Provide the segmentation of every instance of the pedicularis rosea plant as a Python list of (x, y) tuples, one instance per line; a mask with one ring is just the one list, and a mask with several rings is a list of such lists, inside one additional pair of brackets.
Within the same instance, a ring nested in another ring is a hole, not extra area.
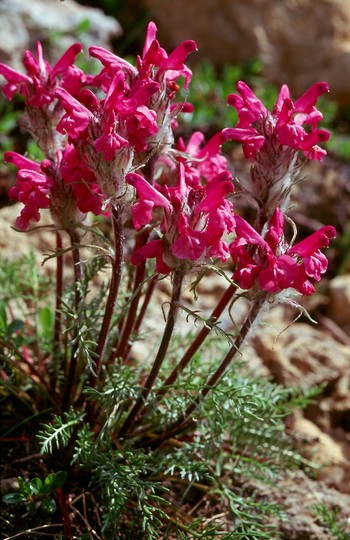
[[(73, 64), (82, 47), (74, 43), (54, 66), (48, 65), (38, 41), (35, 55), (28, 51), (24, 55), (25, 74), (0, 63), (0, 73), (7, 81), (2, 89), (9, 101), (17, 93), (24, 95), (25, 109), (20, 125), (35, 138), (46, 159), (40, 163), (15, 152), (5, 152), (5, 161), (18, 167), (17, 184), (9, 190), (10, 198), (24, 204), (15, 226), (24, 232), (40, 220), (41, 209), (49, 209), (56, 238), (56, 296), (54, 328), (50, 352), (43, 363), (29, 345), (21, 352), (3, 339), (4, 357), (25, 363), (28, 374), (49, 396), (55, 418), (40, 435), (44, 451), (60, 456), (61, 466), (73, 474), (73, 464), (98, 469), (103, 466), (92, 459), (94, 447), (108, 461), (129, 466), (130, 483), (136, 470), (146, 475), (131, 458), (179, 445), (195, 436), (199, 410), (227, 373), (248, 334), (267, 307), (282, 301), (298, 306), (298, 296), (311, 294), (327, 267), (327, 259), (321, 251), (335, 235), (334, 227), (325, 225), (304, 240), (294, 243), (298, 231), (288, 216), (289, 196), (303, 159), (321, 160), (326, 152), (317, 145), (329, 139), (328, 131), (317, 128), (322, 116), (316, 107), (319, 96), (329, 91), (327, 83), (318, 82), (293, 103), (288, 87), (283, 84), (272, 112), (268, 110), (244, 82), (237, 83), (237, 94), (228, 95), (228, 104), (238, 111), (238, 125), (224, 129), (206, 141), (203, 133), (196, 131), (186, 143), (181, 137), (176, 141), (177, 115), (193, 111), (190, 103), (181, 101), (180, 81), (186, 91), (193, 75), (185, 63), (188, 55), (197, 49), (194, 41), (186, 41), (168, 55), (156, 40), (156, 25), (149, 23), (142, 55), (137, 57), (135, 66), (101, 47), (90, 47), (89, 54), (103, 64), (99, 75), (88, 75)], [(171, 298), (164, 306), (165, 322), (163, 334), (153, 358), (142, 364), (133, 353), (133, 343), (143, 328), (157, 283), (166, 276), (172, 286)], [(193, 360), (213, 329), (220, 330), (219, 318), (227, 306), (243, 295), (250, 305), (244, 321), (219, 351), (221, 355), (203, 372)], [(251, 166), (249, 180), (243, 190), (255, 210), (255, 218), (250, 224), (234, 210), (235, 183), (221, 147), (229, 140), (239, 141)], [(228, 286), (208, 319), (183, 306), (182, 291), (191, 282), (205, 284), (206, 274), (215, 270)], [(182, 308), (203, 324), (180, 355), (168, 355), (175, 337), (176, 317)], [(128, 490), (119, 488), (106, 503), (108, 520), (103, 525), (106, 537), (117, 538), (111, 531), (127, 505)], [(201, 382), (186, 391), (176, 414), (165, 413), (170, 400), (181, 396), (181, 381), (188, 366)], [(108, 291), (99, 283), (96, 303), (88, 299), (89, 281), (107, 264), (109, 268)], [(71, 290), (63, 277), (64, 259), (73, 254), (74, 278)], [(66, 537), (73, 537), (66, 498), (60, 498)], [(160, 500), (149, 501), (152, 519), (162, 521)], [(143, 520), (143, 535), (156, 538), (162, 526), (157, 521), (153, 534)], [(96, 483), (122, 482), (117, 474), (104, 478), (102, 472)], [(111, 223), (111, 234), (102, 234), (101, 219)], [(88, 248), (95, 258), (86, 262), (80, 253)], [(154, 492), (148, 485), (143, 498)], [(106, 405), (106, 396), (115, 400)]]

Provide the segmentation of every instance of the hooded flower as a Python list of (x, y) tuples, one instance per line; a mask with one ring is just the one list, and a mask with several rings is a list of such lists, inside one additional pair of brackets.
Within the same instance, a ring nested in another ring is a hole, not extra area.
[(187, 181), (195, 185), (204, 180), (208, 183), (219, 174), (227, 170), (228, 166), (226, 158), (221, 154), (221, 145), (226, 141), (221, 132), (216, 133), (209, 141), (205, 142), (205, 137), (202, 132), (196, 131), (191, 136), (186, 146), (181, 137), (176, 144), (176, 149), (179, 153), (177, 159), (185, 164), (186, 175)]
[[(155, 151), (159, 155), (164, 147), (169, 147), (173, 140), (172, 129), (174, 122), (175, 110), (182, 107), (174, 107), (173, 101), (180, 88), (176, 82), (179, 77), (185, 77), (184, 88), (188, 87), (192, 73), (185, 64), (188, 54), (197, 49), (194, 41), (189, 40), (181, 43), (169, 56), (159, 44), (156, 38), (157, 29), (154, 23), (150, 22), (147, 29), (145, 43), (142, 55), (137, 57), (137, 67), (100, 47), (89, 47), (90, 55), (100, 60), (104, 67), (100, 73), (95, 77), (94, 84), (101, 87), (105, 93), (109, 94), (117, 73), (124, 78), (124, 97), (129, 98), (125, 102), (126, 107), (124, 112), (128, 131), (129, 141), (135, 148), (136, 153), (145, 151), (152, 152), (152, 156), (156, 158)], [(123, 112), (118, 108), (118, 113), (123, 116)], [(141, 156), (140, 162), (144, 160), (145, 156)]]
[(103, 201), (102, 194), (99, 188), (95, 175), (91, 169), (82, 161), (78, 151), (72, 144), (68, 144), (63, 154), (60, 166), (60, 171), (64, 184), (70, 187), (79, 210), (83, 213), (91, 212), (99, 216), (102, 212)]
[(42, 172), (39, 164), (15, 152), (9, 151), (4, 154), (5, 161), (13, 164), (19, 169), (17, 175), (17, 184), (9, 189), (9, 198), (18, 200), (23, 203), (24, 207), (16, 221), (16, 227), (21, 230), (27, 230), (31, 222), (38, 222), (40, 219), (40, 209), (49, 208), (51, 204), (50, 193), (50, 189), (53, 185), (52, 181)]
[(27, 73), (23, 74), (4, 64), (0, 64), (0, 74), (4, 76), (7, 81), (2, 90), (10, 101), (15, 94), (20, 93), (24, 95), (27, 103), (33, 107), (42, 107), (52, 102), (55, 97), (54, 92), (56, 87), (59, 85), (76, 94), (79, 92), (82, 86), (91, 82), (89, 77), (84, 74), (80, 69), (73, 65), (77, 55), (82, 51), (82, 46), (78, 43), (72, 44), (56, 63), (52, 68), (44, 58), (41, 44), (38, 40), (36, 44), (36, 58), (31, 51), (25, 51), (23, 63)]
[(31, 222), (38, 222), (40, 218), (40, 209), (50, 209), (53, 218), (57, 225), (63, 228), (67, 228), (78, 221), (83, 220), (83, 215), (90, 211), (98, 215), (102, 213), (102, 198), (98, 188), (94, 174), (85, 166), (73, 145), (68, 144), (63, 153), (58, 150), (56, 162), (47, 159), (43, 160), (40, 164), (14, 152), (5, 152), (5, 161), (13, 164), (18, 168), (16, 185), (10, 188), (9, 193), (10, 198), (18, 200), (25, 205), (16, 221), (16, 226), (21, 230), (27, 230)]
[(226, 171), (218, 175), (205, 186), (197, 186), (193, 187), (187, 183), (184, 165), (179, 163), (178, 174), (178, 181), (176, 187), (162, 186), (152, 186), (140, 175), (136, 173), (127, 174), (127, 182), (135, 187), (139, 198), (132, 208), (135, 229), (139, 229), (148, 224), (156, 224), (158, 218), (160, 239), (150, 242), (135, 252), (132, 258), (133, 264), (139, 264), (149, 257), (156, 257), (158, 272), (167, 273), (177, 264), (176, 260), (186, 260), (195, 263), (201, 262), (209, 257), (219, 258), (225, 260), (229, 254), (227, 246), (222, 237), (224, 233), (232, 231), (234, 226), (234, 220), (231, 203), (226, 200), (226, 196), (233, 192), (232, 176)]
[(191, 79), (192, 73), (185, 64), (188, 54), (197, 49), (196, 44), (193, 40), (186, 41), (181, 44), (168, 56), (166, 52), (160, 45), (156, 38), (157, 28), (154, 22), (149, 22), (147, 29), (145, 41), (142, 55), (137, 57), (137, 69), (128, 62), (101, 47), (95, 46), (89, 48), (90, 55), (100, 60), (104, 67), (101, 73), (96, 76), (95, 80), (98, 85), (102, 83), (103, 90), (107, 92), (116, 71), (122, 70), (127, 76), (131, 88), (139, 80), (147, 81), (152, 80), (159, 84), (159, 88), (163, 87), (167, 88), (167, 92), (176, 93), (178, 89), (175, 85), (175, 81), (182, 75), (185, 79), (184, 89), (186, 89)]
[(314, 85), (297, 100), (293, 103), (287, 86), (283, 85), (271, 113), (244, 82), (240, 81), (237, 85), (238, 93), (228, 95), (228, 103), (236, 108), (238, 115), (238, 121), (235, 128), (226, 128), (222, 130), (223, 137), (241, 142), (245, 158), (251, 161), (250, 177), (244, 183), (244, 189), (252, 197), (258, 209), (256, 225), (257, 232), (261, 233), (277, 207), (286, 212), (288, 207), (291, 189), (299, 173), (298, 160), (299, 152), (303, 153), (307, 158), (320, 160), (327, 153), (318, 146), (319, 142), (327, 141), (330, 135), (328, 131), (318, 128), (318, 124), (322, 118), (322, 114), (316, 109), (316, 104), (320, 95), (328, 91), (328, 83), (321, 82)]
[[(235, 128), (228, 128), (223, 130), (227, 138), (242, 142), (244, 155), (248, 159), (255, 159), (269, 139), (282, 146), (302, 151), (307, 158), (321, 160), (326, 152), (319, 147), (317, 143), (327, 141), (330, 135), (328, 131), (317, 127), (323, 116), (315, 107), (320, 95), (329, 91), (328, 83), (322, 82), (316, 83), (297, 100), (293, 104), (288, 86), (283, 84), (271, 114), (248, 86), (242, 80), (236, 84), (239, 94), (232, 94), (228, 96), (228, 103), (237, 109), (239, 119)], [(304, 125), (311, 126), (309, 131), (305, 129)]]
[(235, 229), (237, 237), (230, 245), (231, 256), (236, 268), (233, 277), (239, 286), (245, 289), (250, 289), (256, 283), (264, 290), (273, 294), (289, 288), (293, 288), (302, 294), (309, 295), (315, 291), (309, 277), (319, 281), (322, 274), (326, 271), (328, 263), (326, 258), (319, 249), (328, 247), (330, 239), (335, 237), (336, 232), (333, 226), (324, 226), (304, 240), (290, 247), (285, 241), (283, 233), (284, 225), (283, 213), (277, 208), (271, 218), (265, 238), (261, 236), (241, 216), (236, 216), (236, 224)]

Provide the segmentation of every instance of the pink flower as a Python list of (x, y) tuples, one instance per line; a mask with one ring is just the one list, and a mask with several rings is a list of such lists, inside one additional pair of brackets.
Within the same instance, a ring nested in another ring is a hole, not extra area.
[(226, 159), (221, 152), (221, 145), (226, 141), (220, 132), (214, 135), (209, 141), (205, 142), (205, 137), (202, 132), (196, 131), (191, 136), (187, 144), (180, 137), (173, 149), (168, 153), (161, 154), (155, 164), (155, 177), (157, 177), (159, 184), (168, 183), (169, 178), (175, 176), (178, 163), (184, 164), (186, 184), (194, 188), (203, 184), (210, 184), (212, 180), (222, 173), (228, 170), (228, 164)]
[[(57, 129), (60, 133), (67, 133), (72, 140), (77, 139), (86, 139), (87, 143), (92, 144), (98, 152), (102, 154), (107, 161), (113, 161), (118, 150), (123, 147), (130, 145), (137, 151), (141, 151), (146, 148), (148, 138), (158, 131), (155, 112), (148, 109), (144, 104), (158, 88), (158, 84), (151, 82), (134, 87), (133, 92), (129, 92), (125, 79), (125, 75), (119, 71), (115, 76), (104, 99), (98, 100), (88, 89), (81, 93), (79, 101), (62, 88), (57, 89), (55, 95), (61, 100), (66, 112), (58, 124)], [(90, 125), (90, 131), (86, 130)]]
[(91, 212), (99, 216), (102, 212), (103, 199), (95, 176), (92, 170), (85, 164), (76, 148), (72, 144), (68, 144), (64, 151), (60, 165), (60, 173), (64, 182), (71, 190), (77, 206), (82, 213)]
[(51, 204), (50, 195), (50, 189), (53, 184), (42, 172), (39, 164), (14, 152), (9, 151), (4, 154), (5, 161), (13, 164), (19, 168), (17, 175), (17, 184), (8, 190), (10, 199), (16, 199), (23, 203), (24, 207), (16, 221), (16, 227), (21, 230), (27, 230), (31, 222), (38, 222), (40, 219), (40, 209), (49, 208)]
[(59, 133), (66, 134), (72, 139), (78, 139), (87, 129), (91, 120), (93, 119), (93, 114), (79, 101), (63, 88), (57, 88), (54, 95), (60, 100), (66, 112), (60, 120), (56, 128)]
[[(135, 187), (139, 198), (132, 208), (134, 224), (137, 230), (149, 223), (158, 224), (161, 239), (153, 242), (158, 242), (150, 247), (145, 246), (133, 254), (132, 261), (136, 264), (146, 258), (156, 256), (158, 269), (162, 264), (166, 264), (169, 269), (174, 267), (178, 261), (185, 260), (192, 263), (202, 261), (209, 257), (219, 258), (225, 260), (229, 255), (228, 247), (222, 239), (223, 233), (232, 231), (235, 223), (231, 204), (225, 197), (234, 191), (231, 175), (226, 171), (220, 174), (205, 186), (198, 185), (194, 187), (188, 184), (183, 163), (179, 164), (177, 185), (173, 187), (156, 185), (152, 187), (140, 174), (130, 172), (127, 176), (127, 182)], [(160, 256), (160, 245), (162, 249), (162, 260)]]
[(156, 39), (157, 26), (151, 21), (148, 26), (142, 56), (137, 56), (137, 69), (133, 67), (130, 63), (102, 48), (94, 46), (89, 48), (90, 55), (99, 59), (104, 66), (104, 70), (96, 77), (97, 85), (101, 80), (106, 93), (116, 71), (120, 70), (126, 73), (131, 86), (135, 83), (137, 79), (146, 81), (151, 79), (166, 86), (172, 92), (178, 91), (174, 86), (175, 81), (182, 75), (185, 79), (184, 87), (187, 88), (191, 78), (191, 72), (184, 63), (189, 53), (197, 49), (194, 41), (190, 40), (186, 41), (181, 44), (168, 56), (164, 49), (160, 47), (159, 43)]
[(42, 107), (47, 105), (53, 101), (55, 97), (54, 92), (55, 88), (59, 85), (66, 87), (78, 93), (84, 84), (90, 81), (88, 77), (80, 70), (73, 65), (76, 57), (82, 50), (82, 46), (78, 43), (72, 44), (52, 68), (44, 58), (41, 44), (38, 40), (36, 44), (36, 57), (29, 51), (25, 51), (23, 63), (28, 74), (22, 74), (3, 64), (0, 64), (0, 73), (6, 78), (7, 84), (2, 88), (6, 96), (10, 101), (15, 93), (20, 93), (24, 95), (27, 103), (33, 107)]
[(181, 137), (176, 144), (176, 148), (180, 153), (177, 159), (185, 164), (186, 177), (194, 186), (202, 180), (209, 182), (220, 173), (226, 171), (228, 166), (226, 158), (221, 153), (221, 145), (226, 141), (221, 132), (216, 134), (207, 142), (203, 144), (205, 137), (202, 132), (196, 131), (191, 136), (186, 146)]
[(231, 256), (236, 268), (233, 278), (241, 288), (248, 289), (256, 284), (269, 293), (274, 294), (289, 288), (293, 288), (302, 294), (309, 295), (315, 291), (309, 277), (319, 281), (322, 274), (326, 271), (328, 262), (325, 256), (321, 253), (320, 248), (328, 247), (330, 238), (335, 237), (336, 232), (333, 226), (324, 226), (304, 240), (293, 246), (289, 246), (285, 241), (283, 235), (284, 221), (282, 212), (276, 207), (264, 239), (241, 216), (236, 216), (236, 224), (235, 228), (237, 237), (230, 245)]
[(156, 76), (157, 80), (164, 80), (169, 88), (182, 75), (185, 79), (184, 89), (187, 89), (192, 75), (191, 70), (184, 64), (189, 54), (197, 49), (196, 43), (192, 40), (188, 40), (182, 43), (168, 56), (164, 50), (160, 47), (158, 42), (155, 38), (157, 29), (154, 23), (150, 22), (148, 26), (142, 58), (138, 57), (138, 64), (140, 75), (144, 77), (152, 76), (152, 71), (154, 67), (158, 68)]
[(167, 274), (171, 272), (171, 268), (164, 262), (163, 253), (164, 250), (162, 240), (160, 239), (156, 239), (150, 241), (146, 244), (133, 253), (131, 260), (132, 264), (137, 266), (143, 263), (150, 258), (156, 258), (156, 271), (161, 274)]
[(84, 214), (91, 211), (97, 215), (101, 214), (103, 201), (94, 174), (82, 161), (79, 154), (72, 144), (68, 144), (63, 153), (58, 150), (56, 162), (46, 159), (39, 164), (14, 152), (6, 152), (4, 157), (6, 161), (18, 167), (17, 182), (9, 191), (10, 199), (16, 199), (23, 203), (24, 207), (16, 221), (16, 226), (22, 230), (27, 230), (31, 222), (38, 222), (40, 218), (40, 209), (50, 209), (55, 222), (62, 228), (70, 227), (82, 219), (80, 212)]
[[(172, 127), (174, 123), (174, 108), (171, 103), (180, 88), (176, 83), (177, 79), (182, 75), (185, 79), (184, 87), (187, 88), (192, 74), (185, 64), (188, 54), (197, 48), (194, 41), (186, 41), (180, 45), (168, 56), (156, 39), (156, 26), (152, 21), (148, 26), (142, 56), (137, 56), (137, 68), (120, 58), (100, 47), (90, 47), (89, 51), (91, 56), (98, 58), (104, 66), (100, 74), (95, 77), (94, 84), (101, 86), (107, 97), (112, 96), (113, 107), (126, 122), (129, 143), (133, 146), (136, 152), (152, 151), (154, 156), (159, 155), (164, 147), (164, 142), (169, 145), (172, 141)], [(123, 94), (118, 93), (122, 86)], [(120, 80), (116, 86), (116, 78)]]
[[(326, 152), (319, 147), (317, 143), (329, 140), (330, 133), (323, 129), (317, 129), (318, 124), (322, 118), (322, 114), (315, 107), (320, 95), (329, 91), (328, 84), (324, 82), (316, 83), (297, 100), (293, 104), (287, 85), (283, 85), (271, 114), (248, 86), (242, 80), (236, 84), (239, 94), (232, 94), (228, 96), (228, 103), (237, 109), (239, 119), (235, 128), (228, 128), (223, 130), (224, 135), (229, 139), (233, 139), (242, 143), (243, 151), (246, 158), (256, 159), (258, 153), (262, 151), (267, 143), (273, 146), (277, 143), (283, 147), (288, 147), (295, 150), (301, 150), (305, 156), (311, 159), (321, 160)], [(304, 125), (310, 125), (311, 132), (305, 130)]]

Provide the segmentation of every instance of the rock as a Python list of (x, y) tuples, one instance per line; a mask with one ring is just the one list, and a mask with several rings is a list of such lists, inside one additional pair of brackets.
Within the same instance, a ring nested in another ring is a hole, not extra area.
[(300, 441), (303, 455), (322, 466), (316, 476), (330, 486), (350, 494), (350, 386), (350, 346), (342, 344), (316, 328), (304, 323), (296, 323), (286, 328), (287, 324), (286, 319), (270, 318), (269, 324), (259, 328), (251, 339), (251, 344), (276, 381), (286, 386), (309, 389), (324, 383), (324, 388), (304, 412), (305, 418), (298, 414), (294, 415), (292, 433), (296, 439), (298, 448)]
[(257, 352), (274, 377), (278, 382), (287, 386), (300, 386), (307, 389), (323, 383), (332, 385), (344, 374), (348, 371), (350, 363), (350, 347), (343, 345), (309, 325), (304, 323), (296, 323), (287, 328), (283, 323), (276, 321), (275, 326), (262, 326), (252, 338), (252, 343)]
[[(336, 432), (340, 430), (344, 430), (349, 444), (350, 444), (350, 364), (348, 368), (344, 373), (328, 391), (325, 396), (318, 404), (311, 407), (309, 413), (312, 414), (313, 420), (323, 429), (330, 431)], [(350, 460), (350, 445), (348, 449), (348, 457)]]
[(331, 280), (329, 284), (329, 290), (330, 300), (328, 313), (330, 318), (331, 318), (346, 332), (350, 335), (350, 273), (345, 275), (340, 275)]
[(281, 540), (332, 540), (334, 536), (316, 515), (314, 508), (315, 505), (324, 505), (330, 512), (337, 511), (337, 523), (345, 522), (347, 525), (345, 527), (346, 531), (350, 531), (348, 517), (349, 519), (350, 495), (341, 493), (338, 491), (327, 486), (322, 482), (313, 480), (307, 477), (305, 473), (301, 471), (295, 471), (292, 475), (288, 476), (271, 488), (269, 498), (282, 505), (285, 512), (285, 519), (281, 520), (278, 525), (280, 533)]
[(293, 438), (297, 440), (297, 447), (300, 453), (307, 459), (318, 465), (320, 469), (313, 472), (316, 478), (323, 481), (327, 486), (337, 489), (341, 492), (350, 494), (350, 453), (348, 443), (344, 440), (339, 440), (320, 429), (316, 424), (305, 418), (299, 412), (295, 416), (293, 427)]
[[(82, 6), (73, 0), (60, 1), (56, 0), (0, 0), (0, 14), (2, 25), (2, 37), (0, 45), (0, 61), (18, 70), (23, 71), (22, 59), (24, 51), (28, 49), (33, 50), (37, 39), (42, 41), (49, 40), (51, 47), (45, 48), (45, 57), (51, 61), (51, 56), (53, 61), (57, 60), (59, 56), (57, 47), (62, 54), (69, 45), (78, 40), (83, 44), (85, 49), (92, 44), (106, 47), (110, 47), (110, 39), (122, 33), (119, 23), (112, 17), (107, 16), (99, 9)], [(79, 27), (87, 20), (87, 27), (86, 31), (79, 33)]]
[(304, 418), (299, 412), (296, 416), (293, 426), (293, 434), (302, 439), (305, 444), (303, 444), (303, 453), (307, 452), (309, 458), (310, 458), (316, 463), (322, 465), (328, 465), (342, 462), (346, 460), (342, 446), (334, 441), (328, 434), (323, 432), (318, 426), (306, 418)]
[(276, 84), (288, 83), (296, 97), (316, 81), (325, 80), (329, 82), (333, 98), (344, 104), (350, 104), (350, 85), (349, 78), (343, 76), (350, 71), (350, 5), (348, 0), (286, 0), (280, 3), (273, 0), (194, 0), (178, 0), (174, 2), (163, 0), (142, 0), (149, 9), (151, 17), (158, 23), (161, 42), (172, 47), (186, 39), (195, 39), (199, 49), (198, 58), (210, 59), (217, 65), (233, 64), (256, 58), (261, 60), (265, 75)]
[[(42, 217), (40, 225), (46, 225), (48, 228), (37, 228), (36, 230), (25, 232), (20, 232), (13, 229), (16, 218), (23, 207), (22, 203), (18, 203), (13, 205), (2, 208), (0, 212), (0, 250), (3, 257), (11, 261), (15, 261), (24, 256), (29, 256), (32, 252), (39, 266), (42, 262), (44, 258), (44, 254), (55, 248), (55, 234), (52, 229), (50, 231), (50, 226), (52, 222), (46, 210), (41, 211)], [(55, 269), (55, 260), (51, 259), (44, 265), (44, 269), (49, 273), (53, 273)]]

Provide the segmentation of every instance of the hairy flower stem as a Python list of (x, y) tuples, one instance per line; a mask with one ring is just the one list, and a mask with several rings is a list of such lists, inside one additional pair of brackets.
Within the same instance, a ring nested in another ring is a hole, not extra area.
[(141, 290), (140, 285), (144, 279), (145, 271), (145, 263), (137, 267), (135, 275), (135, 279), (134, 290), (133, 289), (134, 296), (130, 304), (127, 317), (124, 325), (119, 344), (114, 354), (114, 358), (119, 357), (125, 360), (125, 351), (131, 334), (134, 326), (139, 302), (141, 294)]
[(153, 448), (157, 447), (165, 441), (172, 437), (189, 425), (195, 421), (191, 416), (201, 402), (214, 387), (222, 377), (229, 365), (239, 352), (239, 349), (242, 345), (260, 314), (268, 294), (264, 292), (253, 302), (246, 317), (239, 333), (230, 349), (213, 375), (211, 376), (197, 396), (182, 415), (167, 429), (165, 433), (155, 440), (150, 442), (149, 446)]
[(96, 359), (95, 372), (91, 377), (90, 383), (91, 387), (95, 387), (100, 373), (110, 328), (121, 281), (122, 273), (123, 251), (123, 238), (122, 208), (120, 203), (114, 202), (111, 210), (114, 244), (114, 256), (112, 260), (112, 271), (111, 280), (102, 323), (96, 349)]
[(71, 230), (69, 234), (71, 244), (73, 259), (75, 293), (75, 312), (76, 320), (74, 326), (71, 355), (63, 398), (62, 403), (62, 409), (67, 410), (71, 401), (72, 396), (75, 385), (75, 376), (78, 359), (78, 351), (79, 343), (78, 336), (80, 323), (79, 318), (81, 299), (82, 301), (80, 285), (82, 278), (82, 269), (80, 255), (79, 244), (80, 240), (79, 235), (75, 230)]
[[(138, 315), (133, 329), (134, 335), (138, 335), (139, 330), (143, 321), (145, 315), (151, 298), (154, 291), (157, 280), (158, 275), (156, 274), (150, 279), (143, 302)], [(129, 353), (132, 346), (132, 342), (131, 344), (129, 340), (125, 352), (125, 358), (127, 358)]]
[(155, 382), (167, 352), (173, 332), (179, 308), (179, 302), (181, 297), (182, 285), (184, 276), (184, 272), (182, 270), (174, 273), (172, 294), (166, 324), (161, 342), (151, 370), (145, 383), (141, 393), (120, 430), (119, 437), (124, 438), (127, 432), (133, 423), (142, 408), (147, 397), (148, 397)]
[[(61, 346), (62, 324), (62, 316), (61, 309), (63, 289), (63, 256), (60, 252), (62, 249), (62, 237), (60, 232), (56, 231), (56, 280), (55, 303), (55, 319), (54, 324), (53, 347), (53, 352), (55, 356), (57, 355), (60, 350)], [(57, 381), (53, 378), (52, 382), (53, 388), (56, 382)]]
[[(157, 394), (159, 398), (167, 392), (167, 387), (173, 384), (176, 380), (178, 376), (186, 367), (189, 363), (212, 329), (212, 326), (207, 325), (202, 327), (202, 329), (188, 348), (180, 361), (175, 367), (166, 380), (165, 380), (163, 388), (161, 388)], [(227, 289), (212, 313), (210, 319), (212, 323), (216, 322), (232, 298), (237, 288), (236, 286), (231, 284)]]
[[(126, 359), (126, 351), (128, 348), (128, 344), (130, 336), (135, 326), (136, 316), (139, 303), (142, 291), (142, 287), (141, 286), (145, 276), (146, 263), (144, 263), (137, 266), (135, 274), (132, 295), (132, 299), (129, 306), (127, 316), (122, 329), (121, 334), (116, 340), (109, 357), (107, 363), (108, 364), (112, 363), (117, 358)], [(137, 237), (135, 249), (138, 249), (147, 242), (149, 234), (144, 232)]]

